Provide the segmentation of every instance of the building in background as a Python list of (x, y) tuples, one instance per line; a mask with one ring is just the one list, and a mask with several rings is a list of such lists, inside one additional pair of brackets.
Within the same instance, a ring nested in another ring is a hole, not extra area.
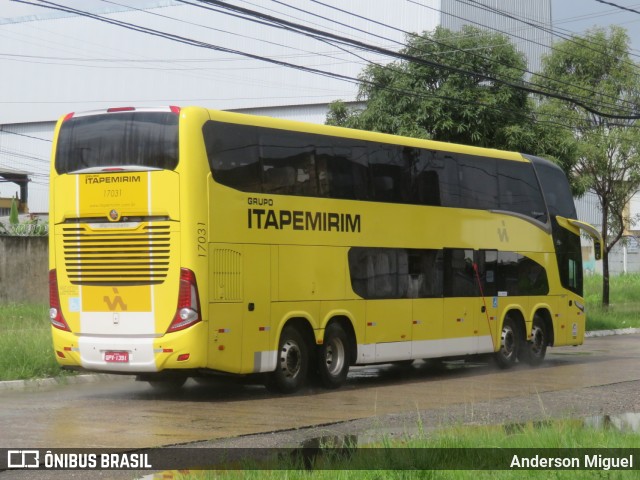
[[(369, 62), (385, 63), (394, 60), (365, 46), (397, 51), (402, 47), (406, 34), (433, 30), (437, 25), (458, 29), (464, 22), (510, 34), (515, 44), (525, 53), (534, 69), (552, 40), (548, 33), (551, 21), (550, 0), (462, 0), (405, 0), (393, 3), (364, 0), (338, 0), (308, 1), (232, 0), (218, 6), (196, 2), (186, 4), (171, 0), (68, 0), (60, 2), (74, 11), (60, 11), (12, 2), (3, 4), (0, 21), (2, 86), (0, 93), (0, 166), (32, 172), (28, 207), (31, 212), (48, 212), (48, 169), (54, 120), (65, 113), (126, 105), (200, 105), (212, 108), (324, 123), (328, 103), (335, 100), (354, 101), (357, 95), (357, 76)], [(18, 188), (0, 184), (0, 197), (14, 197)], [(540, 30), (509, 17), (518, 17), (543, 25)], [(244, 10), (228, 10), (229, 4)], [(301, 33), (301, 27), (315, 28)]]
[[(390, 9), (388, 2), (324, 0), (316, 1), (231, 0), (217, 6), (196, 2), (186, 4), (172, 0), (69, 0), (62, 2), (70, 11), (53, 10), (13, 2), (3, 5), (0, 21), (2, 85), (0, 92), (0, 168), (29, 172), (28, 197), (18, 184), (0, 182), (0, 198), (28, 198), (28, 211), (38, 214), (48, 213), (48, 173), (53, 128), (58, 117), (69, 112), (101, 109), (116, 106), (189, 105), (324, 123), (329, 102), (336, 100), (356, 101), (358, 75), (369, 62), (386, 63), (394, 60), (374, 49), (400, 50), (407, 34), (433, 30), (438, 25), (457, 31), (465, 24), (505, 33), (528, 60), (530, 71), (536, 71), (552, 43), (552, 0), (403, 0)], [(611, 258), (614, 271), (640, 267), (640, 254), (632, 231), (625, 252)], [(597, 202), (588, 196), (578, 201), (579, 218), (598, 226)], [(589, 258), (589, 247), (585, 247), (585, 256)], [(229, 6), (245, 10), (229, 10)]]
[(25, 171), (16, 170), (0, 165), (0, 185), (7, 183), (17, 186), (18, 191), (15, 196), (7, 197), (0, 196), (0, 217), (5, 216), (9, 216), (13, 201), (17, 202), (17, 209), (18, 213), (28, 213), (28, 185), (30, 173)]

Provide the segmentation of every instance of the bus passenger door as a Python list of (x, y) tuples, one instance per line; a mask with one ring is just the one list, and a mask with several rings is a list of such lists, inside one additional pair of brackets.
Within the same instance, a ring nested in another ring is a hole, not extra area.
[(476, 310), (477, 321), (476, 326), (476, 333), (478, 340), (478, 353), (487, 353), (495, 351), (499, 343), (499, 339), (496, 340), (498, 317), (497, 276), (498, 254), (497, 250), (480, 250), (476, 252), (476, 281), (480, 288), (480, 306)]
[(365, 342), (368, 346), (370, 352), (375, 350), (375, 361), (380, 362), (406, 360), (411, 358), (412, 308), (412, 300), (407, 298), (409, 281), (407, 252), (403, 249), (371, 249), (361, 261), (367, 261), (368, 280), (367, 295), (371, 300), (366, 301), (366, 319)]
[(409, 297), (413, 299), (412, 332), (412, 358), (417, 359), (435, 358), (447, 355), (443, 335), (443, 250), (416, 249), (409, 251)]
[(477, 353), (478, 347), (477, 335), (479, 314), (481, 310), (482, 298), (480, 297), (474, 267), (474, 251), (470, 249), (444, 249), (444, 294), (443, 343), (449, 355), (463, 355)]

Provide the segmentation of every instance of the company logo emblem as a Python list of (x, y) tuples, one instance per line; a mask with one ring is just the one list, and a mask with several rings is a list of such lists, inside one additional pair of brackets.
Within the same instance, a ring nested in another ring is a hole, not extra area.
[[(121, 297), (117, 288), (112, 288), (114, 295), (113, 299), (108, 296), (104, 296), (103, 299), (109, 310), (115, 312), (118, 308), (122, 311), (127, 311), (128, 308)], [(114, 316), (114, 323), (119, 323), (119, 317), (116, 319)]]
[(39, 468), (39, 455), (40, 455), (38, 450), (8, 450), (7, 455), (7, 464), (8, 468)]
[(109, 212), (109, 219), (112, 221), (117, 221), (120, 217), (120, 215), (117, 210), (113, 209)]

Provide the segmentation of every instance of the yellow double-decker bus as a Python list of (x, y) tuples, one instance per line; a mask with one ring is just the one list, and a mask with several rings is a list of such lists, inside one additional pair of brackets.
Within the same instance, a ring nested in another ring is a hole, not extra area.
[(330, 389), (344, 384), (350, 366), (491, 353), (502, 368), (520, 361), (539, 364), (549, 346), (582, 344), (585, 331), (580, 230), (593, 236), (600, 251), (598, 232), (578, 221), (566, 177), (557, 166), (543, 159), (516, 153), (195, 108), (124, 108), (68, 114), (56, 126), (50, 184), (50, 313), (55, 354), (62, 367), (133, 374), (156, 385), (181, 385), (187, 378), (219, 373), (262, 376), (275, 389), (291, 393), (313, 376)]

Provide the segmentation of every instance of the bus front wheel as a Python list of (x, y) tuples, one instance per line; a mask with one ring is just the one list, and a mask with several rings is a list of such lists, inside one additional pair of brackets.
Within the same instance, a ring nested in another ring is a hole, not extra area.
[(518, 334), (518, 330), (511, 318), (506, 318), (504, 321), (501, 333), (500, 344), (500, 348), (495, 354), (496, 361), (499, 367), (504, 369), (512, 367), (516, 363), (520, 341)]
[(345, 383), (349, 368), (349, 361), (350, 357), (349, 346), (347, 335), (342, 327), (337, 323), (332, 323), (327, 327), (325, 331), (323, 344), (319, 347), (318, 356), (318, 372), (322, 385), (327, 388), (332, 389), (338, 388)]
[(294, 392), (303, 386), (307, 376), (309, 357), (309, 352), (308, 347), (304, 339), (300, 333), (296, 328), (290, 326), (284, 328), (280, 337), (276, 368), (271, 374), (267, 385), (269, 389), (283, 393), (290, 393)]

